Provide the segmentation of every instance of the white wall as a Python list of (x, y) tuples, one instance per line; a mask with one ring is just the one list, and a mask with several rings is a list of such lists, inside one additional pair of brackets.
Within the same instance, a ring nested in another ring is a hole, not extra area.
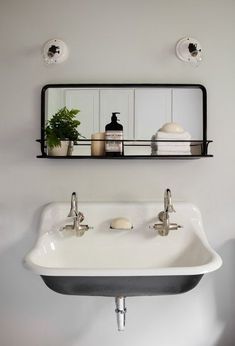
[[(227, 346), (235, 344), (235, 289), (234, 268), (235, 260), (234, 175), (235, 163), (234, 148), (235, 126), (234, 108), (235, 60), (234, 28), (235, 0), (176, 0), (43, 0), (0, 0), (0, 164), (0, 346), (90, 346), (94, 345), (177, 346)], [(179, 296), (128, 298), (127, 330), (123, 334), (117, 333), (114, 312), (114, 300), (110, 298), (63, 296), (50, 291), (40, 278), (22, 268), (22, 258), (35, 242), (41, 208), (46, 202), (69, 200), (71, 192), (76, 190), (81, 200), (160, 200), (167, 185), (173, 190), (173, 199), (191, 201), (202, 209), (207, 234), (212, 246), (223, 256), (224, 266), (219, 271), (204, 277), (200, 284), (192, 291)], [(215, 158), (187, 161), (82, 161), (40, 160), (35, 158), (39, 151), (39, 145), (34, 141), (40, 135), (40, 89), (46, 83), (96, 83), (142, 83), (202, 83), (208, 88), (208, 137), (215, 140), (212, 148)], [(190, 35), (199, 39), (205, 51), (204, 61), (199, 68), (188, 67), (175, 58), (174, 49), (177, 40), (186, 35)], [(44, 66), (39, 50), (45, 41), (55, 37), (63, 38), (71, 50), (69, 61), (57, 66)]]

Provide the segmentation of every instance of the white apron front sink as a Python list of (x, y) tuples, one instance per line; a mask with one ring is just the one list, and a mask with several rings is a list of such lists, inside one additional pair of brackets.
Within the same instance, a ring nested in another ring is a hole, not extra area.
[[(61, 230), (64, 225), (72, 221), (66, 217), (70, 208), (70, 203), (51, 203), (45, 207), (41, 217), (41, 223), (36, 244), (25, 258), (24, 262), (26, 267), (36, 274), (40, 275), (48, 287), (57, 292), (64, 294), (125, 297), (130, 296), (173, 294), (186, 292), (196, 286), (204, 274), (211, 272), (219, 268), (223, 262), (220, 257), (209, 245), (203, 228), (201, 215), (197, 207), (188, 203), (174, 203), (176, 213), (170, 213), (170, 220), (184, 226), (180, 229), (171, 231), (168, 236), (162, 236), (149, 227), (158, 221), (157, 216), (162, 209), (162, 203), (157, 202), (123, 203), (85, 203), (80, 203), (78, 208), (85, 216), (84, 223), (94, 228), (89, 230), (81, 237), (76, 237), (73, 231)], [(111, 221), (119, 216), (129, 219), (133, 225), (133, 230), (118, 230), (110, 229)]]

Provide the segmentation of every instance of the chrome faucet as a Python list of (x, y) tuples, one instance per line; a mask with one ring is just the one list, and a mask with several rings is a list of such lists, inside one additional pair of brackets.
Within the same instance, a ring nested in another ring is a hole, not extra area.
[(175, 212), (175, 210), (172, 203), (171, 198), (171, 190), (168, 188), (167, 188), (164, 193), (164, 212), (166, 213)]
[(77, 197), (76, 192), (73, 192), (71, 196), (71, 206), (70, 211), (68, 215), (68, 217), (74, 217), (78, 216), (78, 208)]
[(162, 223), (158, 223), (154, 224), (153, 228), (158, 231), (159, 234), (163, 236), (167, 236), (170, 230), (176, 230), (180, 228), (182, 228), (183, 227), (175, 223), (170, 223), (169, 213), (175, 212), (171, 199), (171, 192), (169, 188), (167, 188), (164, 193), (164, 211), (161, 211), (158, 215), (158, 217), (161, 222)]
[(66, 225), (61, 229), (64, 230), (74, 230), (77, 236), (81, 236), (84, 235), (85, 231), (86, 231), (92, 228), (87, 225), (81, 224), (82, 223), (84, 219), (84, 214), (79, 211), (78, 210), (78, 205), (77, 196), (75, 192), (73, 192), (71, 198), (71, 206), (70, 211), (68, 215), (69, 218), (73, 218), (73, 223), (68, 225)]

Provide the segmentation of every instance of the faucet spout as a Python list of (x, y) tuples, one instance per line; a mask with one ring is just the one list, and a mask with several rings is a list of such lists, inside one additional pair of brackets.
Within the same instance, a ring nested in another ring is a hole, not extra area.
[(76, 192), (73, 192), (71, 198), (71, 207), (70, 211), (68, 215), (68, 217), (74, 217), (78, 216), (78, 212), (77, 197)]
[(171, 191), (168, 187), (165, 191), (164, 196), (164, 209), (165, 213), (174, 212), (175, 212), (175, 210), (172, 203), (171, 198)]

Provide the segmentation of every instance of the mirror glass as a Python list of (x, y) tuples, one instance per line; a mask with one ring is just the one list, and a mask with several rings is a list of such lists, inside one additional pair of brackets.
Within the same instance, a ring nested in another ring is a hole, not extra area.
[[(43, 115), (43, 122), (42, 126), (46, 127), (46, 122), (60, 109), (65, 106), (69, 109), (79, 109), (80, 111), (76, 118), (81, 122), (79, 127), (79, 131), (85, 138), (90, 139), (92, 134), (105, 131), (105, 125), (110, 123), (112, 112), (120, 112), (118, 117), (120, 122), (123, 126), (123, 136), (125, 140), (147, 140), (151, 141), (152, 136), (166, 123), (171, 122), (175, 122), (181, 125), (185, 131), (189, 132), (192, 140), (204, 140), (204, 130), (203, 126), (204, 122), (205, 114), (203, 114), (204, 106), (203, 87), (196, 85), (143, 85), (110, 86), (96, 85), (92, 86), (66, 85), (61, 86), (51, 85), (44, 88)], [(89, 148), (84, 148), (84, 154), (88, 154)], [(78, 155), (75, 149), (73, 154)]]

